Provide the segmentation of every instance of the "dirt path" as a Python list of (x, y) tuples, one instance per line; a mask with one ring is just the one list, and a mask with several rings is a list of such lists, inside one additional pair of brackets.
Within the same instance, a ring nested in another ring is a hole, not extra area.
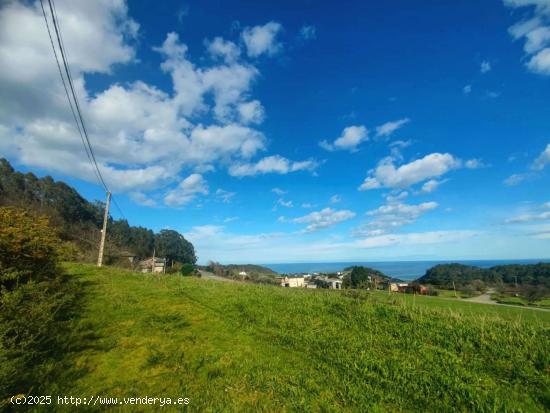
[(550, 311), (550, 309), (531, 306), (525, 306), (499, 303), (491, 299), (491, 294), (497, 292), (493, 289), (489, 289), (487, 292), (478, 296), (470, 298), (462, 299), (460, 300), (465, 301), (479, 303), (484, 304), (504, 306), (510, 307), (521, 308), (540, 311)]
[(500, 304), (493, 300), (492, 301), (491, 294), (495, 293), (495, 289), (490, 289), (486, 292), (478, 296), (462, 299), (465, 301), (480, 303), (489, 304)]
[(231, 279), (218, 276), (213, 273), (201, 270), (198, 271), (201, 273), (201, 278), (212, 280), (228, 282), (236, 282), (236, 280)]

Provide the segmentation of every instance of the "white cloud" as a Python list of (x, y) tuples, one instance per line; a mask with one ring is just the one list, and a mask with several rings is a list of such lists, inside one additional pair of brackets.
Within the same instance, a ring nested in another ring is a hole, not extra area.
[(543, 151), (535, 160), (532, 165), (532, 169), (537, 170), (543, 170), (547, 164), (550, 164), (550, 142)]
[(391, 191), (393, 192), (385, 196), (387, 203), (394, 203), (404, 199), (410, 194), (406, 191)]
[(293, 203), (291, 200), (285, 201), (285, 200), (281, 198), (277, 200), (277, 204), (284, 207), (289, 208), (293, 208)]
[(529, 208), (532, 210), (528, 213), (525, 213), (506, 220), (505, 219), (505, 223), (510, 224), (526, 223), (539, 221), (543, 221), (550, 220), (550, 202), (547, 202), (535, 208)]
[(231, 216), (233, 217), (228, 217), (224, 219), (224, 223), (234, 222), (235, 221), (240, 219), (240, 218), (236, 216)]
[(302, 203), (301, 206), (302, 208), (307, 209), (313, 208), (313, 205), (310, 203)]
[[(161, 46), (154, 49), (162, 55), (161, 68), (172, 78), (172, 90), (167, 92), (138, 80), (128, 84), (114, 83), (104, 89), (89, 93), (86, 87), (85, 76), (91, 73), (111, 74), (115, 65), (136, 63), (134, 43), (139, 27), (127, 14), (127, 4), (121, 0), (90, 2), (76, 1), (58, 1), (57, 11), (70, 61), (74, 83), (101, 172), (112, 190), (132, 192), (135, 202), (152, 203), (146, 199), (148, 191), (173, 186), (175, 178), (183, 171), (204, 172), (248, 161), (266, 148), (266, 140), (262, 133), (245, 125), (262, 122), (265, 113), (260, 102), (251, 98), (251, 89), (260, 72), (251, 64), (237, 63), (239, 46), (219, 38), (207, 43), (207, 53), (220, 58), (210, 66), (198, 66), (189, 59), (186, 46), (175, 33), (169, 33)], [(9, 2), (0, 9), (0, 91), (0, 152), (18, 163), (94, 182), (96, 177), (85, 156), (66, 100), (38, 3)], [(311, 164), (295, 163), (290, 164), (290, 170), (311, 167)]]
[(341, 202), (341, 197), (338, 195), (332, 195), (330, 199), (330, 203), (334, 204), (337, 203)]
[(168, 192), (164, 199), (165, 203), (170, 206), (182, 206), (194, 200), (198, 194), (207, 195), (209, 191), (205, 179), (199, 174), (192, 174), (186, 178), (174, 189)]
[(470, 94), (472, 90), (472, 86), (470, 85), (466, 85), (465, 87), (464, 85), (463, 92), (465, 94)]
[(538, 214), (528, 214), (522, 215), (506, 220), (506, 223), (523, 223), (527, 222), (536, 221), (549, 220), (550, 218), (550, 211), (546, 211)]
[(531, 71), (543, 75), (550, 75), (550, 3), (546, 0), (504, 0), (504, 4), (510, 7), (517, 8), (523, 8), (529, 6), (536, 6), (529, 11), (529, 19), (519, 21), (508, 29), (510, 34), (515, 40), (524, 39), (524, 49), (527, 59), (526, 67)]
[(389, 188), (397, 188), (404, 189), (428, 179), (435, 178), (443, 175), (453, 169), (461, 167), (461, 161), (448, 153), (432, 153), (424, 157), (398, 167), (395, 166), (393, 158), (386, 158), (380, 161), (376, 168), (370, 171), (368, 176), (358, 190), (366, 190), (384, 187)]
[(378, 208), (367, 212), (366, 215), (372, 219), (353, 231), (353, 235), (357, 237), (379, 235), (390, 230), (394, 230), (402, 226), (414, 223), (423, 214), (438, 207), (437, 202), (425, 202), (417, 205), (413, 205), (400, 203), (389, 203)]
[(329, 151), (338, 150), (348, 150), (353, 151), (357, 150), (357, 146), (364, 141), (368, 140), (368, 131), (366, 127), (361, 125), (362, 126), (352, 126), (344, 128), (344, 129), (340, 137), (337, 138), (332, 144), (323, 139), (319, 144), (322, 148)]
[(442, 243), (455, 242), (473, 237), (480, 234), (476, 231), (466, 230), (459, 230), (455, 231), (435, 231), (418, 233), (396, 234), (389, 234), (376, 236), (362, 240), (358, 240), (353, 244), (357, 247), (362, 248), (377, 248), (401, 245), (437, 244)]
[(235, 192), (231, 192), (220, 188), (218, 188), (215, 193), (216, 197), (220, 199), (223, 203), (230, 203), (233, 198), (236, 194)]
[[(450, 244), (453, 251), (471, 244), (471, 239), (482, 234), (478, 231), (464, 230), (420, 232), (404, 234), (379, 234), (373, 233), (370, 238), (339, 242), (335, 242), (325, 238), (321, 241), (303, 240), (296, 234), (277, 233), (239, 234), (227, 232), (223, 226), (206, 225), (194, 227), (183, 233), (185, 237), (193, 243), (199, 256), (199, 262), (204, 263), (213, 260), (227, 263), (242, 262), (304, 262), (308, 260), (360, 261), (364, 255), (366, 250), (378, 250), (372, 256), (382, 259), (388, 260), (395, 256), (397, 251), (419, 255), (433, 254), (434, 250), (441, 251), (439, 245)], [(390, 249), (385, 247), (395, 247)]]
[(227, 63), (232, 63), (239, 59), (241, 51), (239, 47), (233, 42), (225, 40), (221, 37), (217, 37), (210, 41), (206, 40), (205, 43), (208, 51), (213, 58), (221, 58)]
[(469, 169), (478, 169), (483, 168), (487, 166), (482, 160), (478, 158), (474, 158), (474, 159), (467, 160), (464, 164), (465, 167)]
[(399, 129), (411, 120), (408, 118), (403, 118), (398, 120), (394, 121), (387, 122), (377, 127), (376, 128), (376, 137), (388, 137), (394, 133), (395, 131)]
[(423, 193), (431, 193), (435, 191), (441, 184), (445, 182), (445, 180), (442, 180), (430, 179), (423, 184), (420, 191)]
[(261, 174), (273, 173), (284, 174), (303, 170), (312, 171), (316, 169), (318, 165), (317, 161), (312, 160), (295, 162), (297, 161), (291, 161), (278, 155), (274, 155), (263, 158), (256, 163), (237, 163), (232, 165), (229, 169), (229, 174), (236, 177), (251, 176)]
[(277, 41), (277, 36), (282, 30), (281, 24), (272, 21), (262, 26), (246, 27), (242, 33), (242, 38), (246, 47), (248, 56), (253, 57), (257, 57), (263, 54), (271, 56), (279, 52), (282, 48), (282, 44)]
[(138, 191), (137, 192), (133, 192), (129, 193), (130, 198), (139, 205), (151, 207), (157, 206), (157, 205), (156, 201), (150, 198), (143, 193)]
[(308, 224), (303, 231), (305, 233), (313, 232), (330, 227), (355, 217), (355, 213), (348, 210), (334, 210), (331, 208), (325, 208), (321, 210), (313, 212), (305, 216), (293, 219), (292, 222), (297, 223), (303, 223)]
[(301, 27), (300, 32), (301, 37), (305, 40), (311, 40), (316, 38), (316, 27), (312, 25), (305, 25)]
[(527, 174), (512, 174), (502, 182), (508, 186), (515, 186), (519, 184), (525, 180), (528, 176)]
[(483, 73), (483, 74), (488, 72), (491, 71), (492, 68), (490, 62), (485, 60), (486, 61), (482, 61), (480, 65), (480, 72)]
[(287, 193), (288, 192), (279, 188), (276, 187), (271, 189), (272, 192), (278, 195), (283, 195)]
[(244, 102), (238, 105), (238, 110), (241, 122), (245, 124), (249, 124), (251, 123), (258, 124), (263, 122), (265, 116), (264, 109), (260, 102), (257, 100), (252, 100), (254, 101)]

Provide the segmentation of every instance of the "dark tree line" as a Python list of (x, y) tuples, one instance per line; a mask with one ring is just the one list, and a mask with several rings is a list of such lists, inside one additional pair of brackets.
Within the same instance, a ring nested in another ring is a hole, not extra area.
[(524, 265), (500, 265), (485, 269), (477, 267), (453, 263), (455, 264), (444, 264), (435, 266), (429, 269), (424, 276), (418, 279), (419, 282), (439, 286), (445, 288), (452, 288), (454, 282), (454, 286), (459, 287), (469, 285), (475, 282), (482, 282), (488, 285), (509, 284), (518, 284), (518, 286), (537, 286), (546, 288), (550, 288), (550, 263), (543, 263)]
[[(91, 260), (97, 255), (97, 248), (103, 216), (104, 203), (97, 201), (92, 203), (83, 198), (76, 190), (63, 182), (57, 181), (48, 176), (40, 179), (31, 173), (16, 172), (7, 160), (0, 158), (0, 206), (16, 206), (48, 217), (52, 225), (58, 229), (61, 239), (72, 242), (81, 250), (78, 259)], [(106, 256), (108, 262), (124, 262), (128, 256), (133, 255), (142, 258), (152, 256), (154, 248), (158, 257), (166, 257), (171, 261), (195, 264), (196, 258), (193, 245), (177, 232), (170, 230), (163, 230), (156, 234), (151, 230), (143, 227), (129, 225), (126, 220), (115, 220), (109, 217)]]

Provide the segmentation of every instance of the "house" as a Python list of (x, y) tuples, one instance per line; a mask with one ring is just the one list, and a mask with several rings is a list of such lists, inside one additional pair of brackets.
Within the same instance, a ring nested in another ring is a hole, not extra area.
[(304, 288), (305, 286), (305, 281), (304, 277), (297, 277), (286, 276), (282, 277), (279, 277), (278, 280), (280, 281), (280, 285), (283, 287), (298, 288)]
[(325, 288), (334, 289), (342, 289), (342, 280), (338, 278), (330, 278), (326, 276), (321, 276), (316, 278), (321, 285)]
[(154, 257), (156, 258), (150, 258), (143, 260), (138, 263), (138, 269), (143, 273), (165, 273), (166, 267), (166, 258), (160, 258)]
[(247, 275), (246, 271), (241, 271), (240, 273), (239, 271), (239, 276), (243, 276), (241, 277), (247, 276)]

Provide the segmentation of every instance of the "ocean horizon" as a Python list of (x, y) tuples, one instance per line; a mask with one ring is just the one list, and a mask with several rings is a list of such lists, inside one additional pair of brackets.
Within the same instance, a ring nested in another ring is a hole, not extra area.
[(457, 263), (467, 265), (477, 266), (483, 268), (488, 268), (496, 265), (519, 264), (535, 264), (540, 262), (549, 263), (550, 258), (544, 259), (519, 259), (497, 260), (437, 260), (415, 261), (376, 261), (336, 262), (314, 263), (282, 263), (260, 264), (280, 274), (310, 273), (317, 272), (336, 272), (348, 267), (356, 265), (366, 266), (382, 272), (387, 275), (392, 277), (410, 281), (423, 276), (428, 269), (436, 265), (441, 264)]

